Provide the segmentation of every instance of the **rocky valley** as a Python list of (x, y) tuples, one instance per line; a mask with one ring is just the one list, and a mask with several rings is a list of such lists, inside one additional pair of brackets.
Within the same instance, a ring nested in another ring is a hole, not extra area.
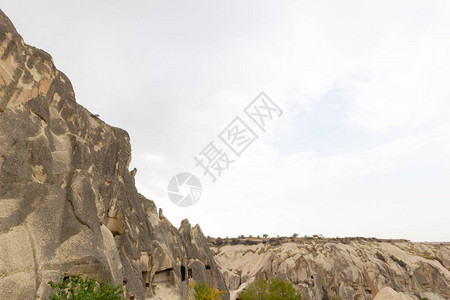
[(48, 281), (78, 275), (89, 275), (102, 282), (111, 277), (113, 284), (124, 284), (126, 299), (185, 299), (189, 282), (205, 282), (217, 289), (228, 292), (223, 299), (237, 299), (240, 292), (256, 279), (280, 278), (291, 282), (302, 294), (303, 299), (401, 299), (450, 299), (450, 243), (414, 243), (402, 240), (300, 238), (272, 239), (206, 239), (199, 225), (191, 226), (188, 220), (184, 220), (178, 228), (172, 225), (155, 203), (137, 192), (134, 178), (136, 170), (129, 170), (131, 155), (130, 139), (126, 131), (110, 126), (76, 102), (75, 95), (69, 78), (56, 68), (50, 55), (42, 50), (26, 44), (6, 15), (0, 10), (0, 299), (47, 299), (51, 292)]
[(216, 240), (212, 240), (211, 246), (231, 294), (231, 299), (236, 299), (238, 293), (246, 288), (248, 284), (258, 278), (269, 280), (277, 277), (293, 283), (302, 294), (302, 299), (340, 299), (372, 299), (384, 288), (389, 287), (410, 297), (404, 299), (450, 299), (450, 243), (415, 243), (403, 240), (385, 240), (358, 238), (337, 239), (317, 238), (273, 238), (271, 239), (230, 239), (228, 243), (220, 241), (218, 246)]

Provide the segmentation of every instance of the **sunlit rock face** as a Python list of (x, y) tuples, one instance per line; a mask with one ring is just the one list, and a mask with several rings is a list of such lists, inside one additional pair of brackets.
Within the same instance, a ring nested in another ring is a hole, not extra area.
[(188, 280), (205, 281), (222, 290), (227, 288), (199, 226), (193, 227), (185, 220), (178, 230), (157, 210), (155, 204), (138, 193), (135, 187), (134, 172), (129, 171), (131, 152), (129, 136), (124, 130), (110, 126), (78, 104), (69, 79), (55, 68), (51, 56), (44, 51), (25, 44), (6, 15), (0, 11), (0, 261), (0, 299), (45, 299), (50, 293), (48, 281), (79, 274), (94, 276), (101, 281), (111, 277), (115, 284), (125, 283), (127, 298), (143, 299), (147, 296), (157, 299), (179, 298), (185, 293)]
[(276, 239), (230, 240), (227, 245), (211, 246), (233, 299), (255, 279), (262, 278), (269, 280), (278, 277), (291, 282), (302, 294), (302, 299), (326, 299), (338, 296), (344, 299), (372, 299), (387, 286), (394, 291), (388, 289), (375, 299), (392, 299), (384, 297), (406, 297), (400, 299), (450, 299), (450, 243), (415, 243), (403, 240), (384, 240), (357, 238), (347, 239), (303, 238), (287, 239)]

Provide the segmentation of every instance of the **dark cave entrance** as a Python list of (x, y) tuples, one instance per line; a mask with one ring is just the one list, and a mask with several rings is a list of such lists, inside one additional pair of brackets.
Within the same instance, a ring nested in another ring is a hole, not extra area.
[(180, 269), (181, 273), (181, 281), (185, 281), (186, 279), (186, 268), (183, 266), (181, 266), (181, 271)]

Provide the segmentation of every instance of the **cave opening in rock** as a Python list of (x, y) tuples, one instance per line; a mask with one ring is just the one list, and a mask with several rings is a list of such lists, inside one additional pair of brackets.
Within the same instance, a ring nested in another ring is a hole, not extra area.
[(173, 268), (168, 268), (168, 269), (157, 271), (156, 271), (154, 276), (153, 277), (153, 283), (174, 283)]
[(211, 269), (211, 266), (209, 265), (205, 265), (206, 272), (213, 280), (214, 276), (214, 275)]
[(107, 215), (107, 220), (106, 225), (113, 235), (114, 236), (121, 235), (124, 231), (124, 224), (122, 208), (121, 207), (117, 210), (108, 210)]
[(149, 272), (147, 271), (143, 271), (142, 274), (143, 284), (145, 288), (148, 288), (150, 285), (150, 279)]
[(192, 268), (189, 268), (188, 271), (188, 276), (189, 280), (191, 278), (193, 278), (193, 273)]
[(166, 268), (168, 269), (160, 270), (155, 272), (155, 275), (164, 273), (168, 272), (173, 271), (173, 268)]
[(186, 279), (186, 268), (183, 266), (181, 266), (181, 281), (185, 281)]

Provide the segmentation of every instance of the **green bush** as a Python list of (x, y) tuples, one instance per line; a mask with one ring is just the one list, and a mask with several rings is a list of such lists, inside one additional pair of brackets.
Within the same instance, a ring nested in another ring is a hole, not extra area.
[(104, 284), (98, 284), (95, 278), (88, 277), (84, 279), (80, 276), (75, 276), (73, 277), (65, 278), (63, 277), (60, 282), (56, 283), (52, 281), (48, 282), (54, 291), (48, 300), (67, 300), (65, 299), (74, 300), (118, 300), (122, 299), (123, 289), (122, 285), (116, 286), (110, 283), (110, 278)]
[(223, 240), (221, 237), (218, 237), (215, 242), (215, 245), (219, 246), (223, 244), (224, 241)]
[(248, 289), (240, 294), (239, 297), (243, 300), (301, 300), (301, 296), (295, 289), (292, 283), (278, 279), (274, 279), (270, 282), (260, 279), (262, 280), (257, 280), (248, 286)]

